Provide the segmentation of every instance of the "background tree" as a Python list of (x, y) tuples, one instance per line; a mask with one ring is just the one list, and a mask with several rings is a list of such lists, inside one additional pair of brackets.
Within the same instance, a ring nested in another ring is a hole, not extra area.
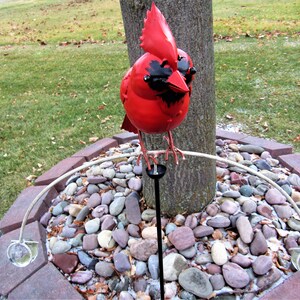
[[(197, 71), (193, 85), (191, 101), (187, 118), (179, 127), (172, 131), (175, 144), (179, 149), (215, 154), (215, 109), (214, 76), (213, 38), (212, 17), (212, 0), (156, 0), (155, 3), (164, 15), (176, 40), (177, 47), (182, 49), (188, 53), (192, 59)], [(176, 166), (171, 156), (167, 165), (168, 171), (161, 181), (161, 210), (170, 215), (174, 215), (185, 212), (189, 213), (198, 212), (215, 196), (215, 162), (208, 160), (188, 157), (186, 161), (182, 161)], [(139, 45), (146, 12), (151, 6), (152, 0), (120, 0), (121, 7), (127, 42), (130, 63), (131, 65), (144, 53)], [(144, 137), (147, 149), (165, 149), (166, 145), (161, 135), (146, 135)], [(145, 174), (144, 179), (144, 194), (147, 205), (153, 206), (154, 200), (153, 183)]]

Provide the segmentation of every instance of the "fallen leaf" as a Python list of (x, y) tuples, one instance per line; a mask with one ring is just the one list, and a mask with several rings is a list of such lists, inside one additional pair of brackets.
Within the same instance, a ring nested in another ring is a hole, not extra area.
[(95, 142), (100, 139), (97, 137), (90, 137), (89, 140), (89, 142)]
[(80, 144), (86, 145), (86, 141), (85, 143), (84, 141), (80, 140)]

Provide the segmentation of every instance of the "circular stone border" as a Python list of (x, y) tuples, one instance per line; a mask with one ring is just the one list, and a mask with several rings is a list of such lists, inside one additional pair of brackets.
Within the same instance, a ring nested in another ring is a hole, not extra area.
[[(0, 299), (18, 299), (22, 298), (39, 299), (84, 299), (54, 266), (48, 259), (45, 243), (45, 238), (46, 234), (45, 229), (40, 223), (40, 218), (48, 209), (51, 201), (58, 193), (64, 189), (66, 180), (60, 182), (47, 192), (35, 206), (29, 217), (25, 230), (26, 238), (30, 238), (34, 240), (40, 241), (38, 258), (31, 264), (25, 268), (18, 268), (11, 264), (6, 256), (6, 250), (12, 239), (17, 239), (24, 214), (29, 205), (36, 195), (50, 183), (67, 172), (79, 166), (111, 148), (138, 138), (136, 134), (125, 132), (115, 135), (111, 138), (104, 138), (81, 150), (70, 157), (61, 161), (36, 179), (35, 185), (24, 189), (4, 216), (0, 222), (0, 268), (7, 271), (0, 273), (0, 280), (2, 284), (0, 287)], [(217, 129), (216, 138), (227, 140), (234, 140), (241, 144), (250, 144), (262, 147), (280, 161), (281, 165), (287, 168), (292, 172), (300, 175), (300, 153), (293, 153), (293, 149), (291, 146), (264, 139), (251, 136), (245, 134), (226, 131), (227, 130)], [(274, 299), (275, 294), (277, 299), (281, 294), (283, 298), (295, 299), (298, 296), (300, 289), (297, 283), (300, 279), (300, 272), (296, 272), (281, 284), (262, 297), (264, 300), (269, 299)]]

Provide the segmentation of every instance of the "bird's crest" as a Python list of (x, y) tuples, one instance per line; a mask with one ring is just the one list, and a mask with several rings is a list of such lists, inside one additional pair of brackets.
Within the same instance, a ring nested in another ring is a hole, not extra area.
[(153, 2), (151, 9), (147, 11), (147, 15), (144, 21), (144, 27), (142, 31), (142, 36), (140, 37), (141, 43), (141, 48), (146, 52), (148, 52), (156, 56), (162, 60), (167, 60), (168, 64), (172, 67), (173, 71), (177, 70), (178, 55), (176, 43), (171, 31), (163, 15)]

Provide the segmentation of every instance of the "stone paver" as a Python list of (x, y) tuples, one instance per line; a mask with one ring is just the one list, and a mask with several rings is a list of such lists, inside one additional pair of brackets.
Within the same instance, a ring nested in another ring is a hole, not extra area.
[(243, 138), (240, 143), (247, 144), (253, 144), (262, 147), (267, 151), (275, 158), (276, 158), (281, 155), (287, 154), (291, 154), (293, 151), (293, 147), (289, 145), (283, 144), (273, 141), (261, 138), (250, 136)]
[(300, 299), (299, 294), (300, 296), (300, 271), (299, 271), (295, 273), (282, 283), (280, 284), (265, 295), (259, 299), (263, 300), (296, 300)]
[(49, 300), (51, 299), (56, 300), (61, 299), (76, 300), (80, 300), (84, 299), (75, 289), (69, 282), (56, 268), (52, 263), (48, 263), (29, 278), (21, 284), (8, 295), (8, 300), (16, 300), (23, 299), (38, 300), (45, 299)]
[[(23, 190), (10, 208), (4, 216), (0, 222), (0, 230), (4, 233), (14, 230), (20, 227), (24, 216), (27, 209), (32, 201), (46, 186), (32, 186)], [(55, 188), (53, 186), (48, 192), (43, 195), (33, 208), (29, 216), (27, 224), (39, 219), (48, 209), (50, 203), (52, 199), (56, 197), (58, 194)]]
[[(82, 165), (85, 161), (86, 161), (84, 157), (70, 157), (61, 161), (50, 169), (40, 176), (35, 180), (35, 185), (47, 185), (49, 184), (62, 175), (75, 168)], [(56, 190), (59, 191), (63, 190), (65, 186), (67, 179), (64, 179), (55, 185)]]
[(282, 164), (288, 168), (293, 172), (299, 175), (300, 175), (300, 153), (296, 153), (294, 154), (282, 155), (278, 158), (281, 164)]
[(128, 142), (129, 142), (135, 139), (138, 139), (138, 134), (137, 134), (130, 132), (122, 132), (122, 133), (114, 135), (113, 137), (116, 141), (117, 139), (118, 144), (122, 144)]
[(112, 147), (116, 147), (118, 144), (118, 143), (115, 139), (111, 138), (104, 138), (90, 145), (74, 154), (72, 157), (83, 157), (88, 161), (97, 156), (101, 153), (108, 150), (108, 149)]
[[(11, 240), (17, 240), (19, 236), (19, 229), (10, 232), (0, 237), (0, 243), (0, 295), (7, 295), (15, 288), (43, 266), (48, 263), (48, 258), (46, 253), (45, 238), (45, 231), (41, 224), (37, 221), (26, 225), (24, 232), (24, 239), (33, 240), (39, 242), (38, 247), (38, 255), (34, 262), (33, 262), (26, 267), (20, 268), (13, 265), (9, 260), (6, 254), (7, 249), (11, 242)], [(22, 299), (27, 299), (23, 297)]]
[(230, 140), (234, 140), (239, 142), (243, 140), (245, 138), (249, 136), (243, 133), (237, 133), (225, 130), (218, 128), (216, 130), (216, 138), (226, 139)]

